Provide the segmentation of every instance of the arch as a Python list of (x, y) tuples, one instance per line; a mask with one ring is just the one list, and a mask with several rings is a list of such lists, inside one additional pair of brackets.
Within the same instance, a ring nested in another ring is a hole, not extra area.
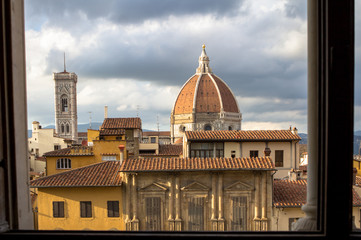
[(68, 112), (69, 109), (68, 104), (68, 96), (65, 94), (64, 93), (61, 97), (61, 111), (64, 112)]
[(212, 126), (210, 124), (206, 124), (204, 127), (204, 130), (207, 131), (211, 131), (212, 130)]
[(186, 131), (186, 127), (183, 125), (182, 124), (179, 128), (180, 133), (181, 132), (185, 132)]

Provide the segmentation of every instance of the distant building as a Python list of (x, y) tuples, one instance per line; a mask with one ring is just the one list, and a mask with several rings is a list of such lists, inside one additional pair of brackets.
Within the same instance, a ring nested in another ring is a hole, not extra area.
[(102, 135), (107, 134), (113, 134), (119, 131), (124, 131), (126, 143), (127, 156), (131, 158), (137, 158), (139, 155), (139, 145), (141, 141), (142, 131), (142, 123), (140, 117), (135, 117), (133, 118), (105, 118), (100, 128), (100, 132), (99, 139), (102, 140)]
[(171, 140), (170, 131), (145, 131), (143, 132), (142, 133), (142, 143), (155, 143), (157, 140), (157, 143), (161, 145), (164, 144), (171, 144)]
[(28, 138), (28, 143), (30, 166), (30, 171), (35, 175), (40, 175), (45, 172), (45, 168), (46, 164), (45, 160), (42, 155), (47, 152), (67, 148), (68, 144), (64, 139), (60, 137), (56, 134), (54, 129), (48, 129), (42, 128), (38, 121), (33, 121), (32, 126), (32, 134), (31, 138)]
[(53, 77), (55, 84), (55, 120), (56, 132), (60, 137), (72, 140), (76, 144), (78, 140), (77, 125), (77, 87), (76, 89), (77, 81), (77, 74), (68, 72), (64, 69), (64, 71), (57, 73), (53, 73)]
[(299, 136), (296, 127), (292, 130), (234, 130), (230, 131), (226, 130), (222, 131), (186, 131), (183, 140), (183, 157), (198, 157), (202, 158), (207, 157), (217, 157), (236, 158), (261, 157), (268, 156), (274, 161), (277, 171), (274, 176), (276, 178), (281, 178), (288, 177), (288, 172), (292, 169), (299, 169), (299, 142), (301, 139)]
[(69, 146), (68, 148), (46, 152), (44, 155), (47, 164), (46, 173), (47, 175), (51, 175), (71, 170), (77, 168), (104, 161), (121, 161), (129, 157), (139, 157), (139, 144), (141, 133), (141, 122), (140, 118), (106, 118), (99, 130), (88, 129), (87, 135), (87, 145), (78, 144)]
[(203, 46), (202, 52), (199, 58), (199, 65), (194, 75), (188, 79), (181, 89), (177, 97), (172, 110), (170, 120), (171, 130), (171, 139), (173, 143), (183, 136), (185, 131), (214, 130), (240, 130), (241, 128), (242, 115), (240, 112), (237, 101), (231, 90), (223, 80), (214, 74), (209, 66), (209, 58), (206, 53), (204, 44)]

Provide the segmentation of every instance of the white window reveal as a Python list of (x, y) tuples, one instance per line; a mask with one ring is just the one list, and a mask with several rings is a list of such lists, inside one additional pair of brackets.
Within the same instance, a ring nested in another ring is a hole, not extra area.
[(116, 161), (117, 159), (116, 160), (116, 155), (103, 155), (102, 157), (102, 161)]
[(71, 169), (71, 159), (65, 158), (59, 158), (61, 159), (57, 159), (57, 161), (56, 168), (59, 169)]

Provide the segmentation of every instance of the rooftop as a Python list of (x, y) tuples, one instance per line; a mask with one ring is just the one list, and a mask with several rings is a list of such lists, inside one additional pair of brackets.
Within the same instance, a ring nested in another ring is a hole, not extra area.
[(141, 119), (138, 117), (134, 117), (136, 118), (105, 118), (102, 125), (101, 125), (100, 129), (116, 129), (120, 128), (127, 129), (140, 129), (142, 128)]
[(243, 141), (248, 140), (246, 141), (269, 140), (273, 141), (294, 140), (301, 140), (301, 137), (296, 133), (291, 130), (219, 130), (217, 131), (185, 131), (185, 137), (189, 140), (236, 140)]
[(128, 159), (124, 160), (121, 171), (128, 172), (136, 172), (159, 171), (192, 171), (231, 170), (275, 170), (274, 165), (271, 159), (267, 157), (262, 157), (260, 158), (150, 158), (132, 159)]
[(120, 186), (122, 181), (119, 173), (120, 165), (120, 161), (106, 161), (104, 162), (98, 163), (79, 168), (56, 174), (36, 179), (30, 182), (30, 187), (70, 187), (85, 187), (108, 186)]
[[(293, 181), (286, 179), (274, 179), (273, 190), (274, 197), (273, 198), (273, 206), (278, 208), (295, 207), (300, 207), (306, 203), (307, 197), (307, 180), (299, 180)], [(361, 206), (361, 198), (353, 188), (352, 192), (353, 196), (353, 206)]]
[(87, 146), (73, 146), (71, 147), (65, 148), (48, 152), (44, 153), (43, 156), (46, 157), (51, 157), (70, 156), (89, 156), (93, 155), (92, 148), (93, 147)]

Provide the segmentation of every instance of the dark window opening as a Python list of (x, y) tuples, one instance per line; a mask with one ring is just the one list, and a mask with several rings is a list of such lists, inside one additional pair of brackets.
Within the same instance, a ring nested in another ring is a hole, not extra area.
[(250, 155), (251, 159), (253, 157), (258, 157), (258, 150), (252, 150), (250, 151)]
[(108, 217), (119, 217), (119, 201), (107, 201), (107, 207)]
[(64, 202), (62, 201), (57, 201), (53, 202), (53, 217), (56, 218), (63, 218), (64, 216)]
[(83, 218), (91, 218), (92, 216), (92, 206), (91, 201), (81, 201), (80, 204), (80, 217)]
[(282, 150), (275, 150), (275, 167), (283, 167), (284, 161), (284, 151)]

